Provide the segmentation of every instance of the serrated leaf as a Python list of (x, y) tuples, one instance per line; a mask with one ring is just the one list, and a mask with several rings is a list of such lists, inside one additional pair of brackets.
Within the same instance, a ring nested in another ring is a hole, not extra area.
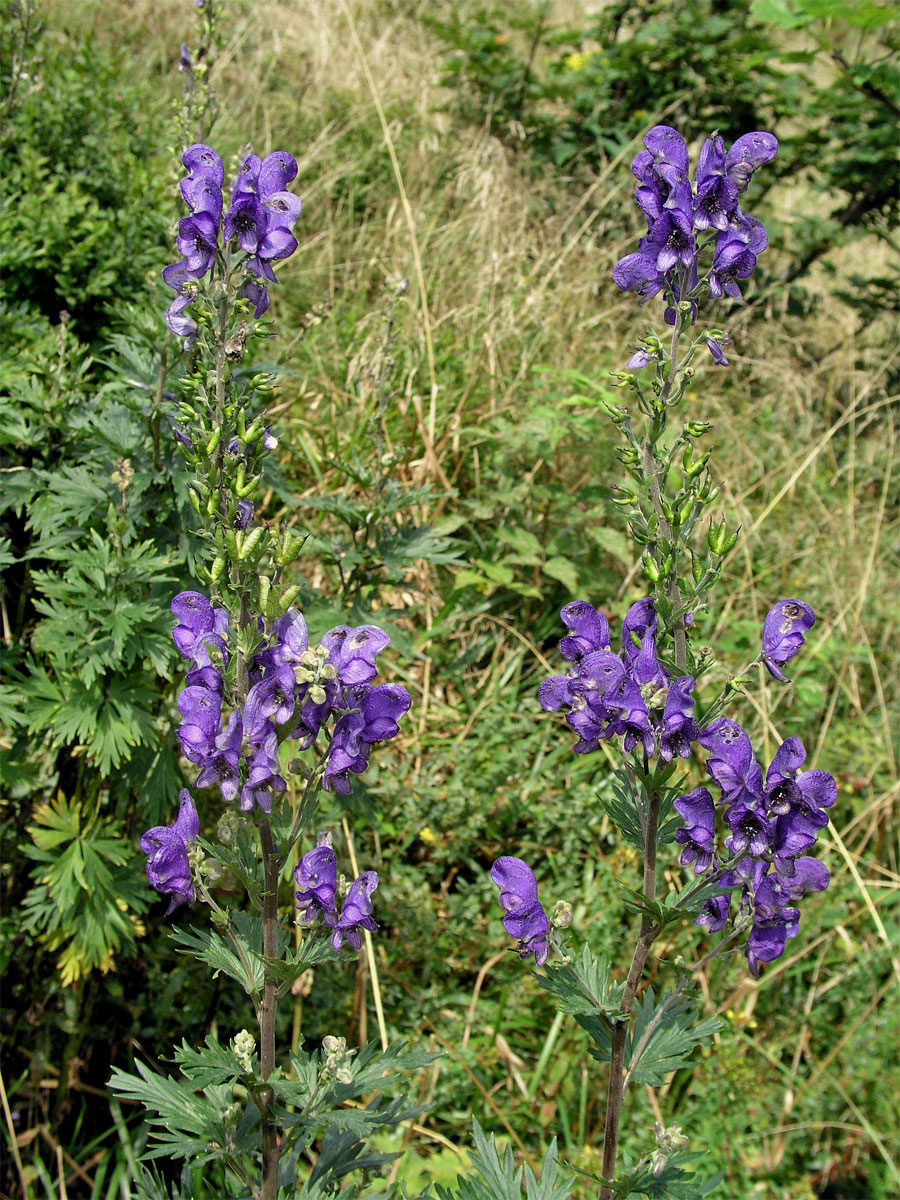
[(581, 958), (576, 963), (549, 965), (545, 974), (541, 975), (534, 973), (535, 980), (555, 997), (557, 1007), (560, 1011), (572, 1014), (599, 1017), (614, 1017), (620, 1010), (624, 984), (612, 982), (609, 962), (604, 957), (596, 958), (586, 943), (582, 949)]
[(235, 937), (244, 947), (244, 961), (233, 947), (214, 930), (202, 930), (195, 927), (186, 930), (175, 927), (169, 934), (181, 953), (189, 953), (207, 963), (215, 973), (222, 972), (237, 982), (251, 995), (258, 995), (262, 990), (264, 979), (264, 968), (262, 956), (258, 949), (247, 945), (245, 936), (235, 930)]
[(696, 1044), (712, 1037), (723, 1026), (719, 1018), (708, 1018), (698, 1021), (689, 1003), (674, 992), (663, 993), (657, 1004), (652, 987), (647, 989), (644, 994), (634, 1005), (634, 1019), (626, 1044), (626, 1063), (631, 1081), (657, 1087), (663, 1085), (666, 1076), (687, 1065)]

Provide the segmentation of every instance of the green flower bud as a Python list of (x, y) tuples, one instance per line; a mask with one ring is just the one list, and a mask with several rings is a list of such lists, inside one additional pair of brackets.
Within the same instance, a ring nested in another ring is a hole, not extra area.
[(653, 559), (649, 554), (645, 553), (642, 558), (643, 569), (646, 576), (651, 582), (659, 582), (662, 577), (661, 573), (657, 565)]

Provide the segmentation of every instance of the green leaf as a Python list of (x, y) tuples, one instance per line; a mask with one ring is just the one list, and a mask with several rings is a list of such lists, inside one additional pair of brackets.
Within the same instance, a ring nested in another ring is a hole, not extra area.
[(596, 958), (588, 945), (583, 946), (580, 960), (572, 964), (547, 964), (546, 974), (534, 974), (534, 979), (555, 997), (557, 1007), (560, 1011), (574, 1015), (615, 1017), (619, 1013), (624, 984), (611, 982), (610, 963), (604, 958)]
[(694, 1049), (697, 1044), (712, 1037), (723, 1026), (719, 1018), (709, 1018), (695, 1022), (695, 1015), (689, 1003), (674, 992), (663, 993), (657, 1004), (652, 987), (647, 989), (643, 996), (635, 1003), (633, 1024), (626, 1043), (626, 1064), (633, 1082), (658, 1087), (663, 1085), (666, 1076), (687, 1065)]
[(184, 1038), (181, 1047), (175, 1047), (175, 1061), (192, 1084), (200, 1088), (237, 1080), (246, 1073), (231, 1048), (219, 1044), (218, 1038), (209, 1033), (202, 1047), (194, 1050)]
[(525, 565), (534, 565), (540, 562), (543, 555), (543, 549), (539, 540), (532, 532), (520, 527), (512, 527), (498, 529), (497, 536), (498, 541), (510, 546), (515, 552), (518, 561)]
[(579, 575), (577, 566), (569, 559), (561, 556), (556, 556), (549, 559), (542, 564), (541, 569), (544, 574), (562, 583), (571, 595), (575, 595), (579, 589)]
[(254, 996), (261, 994), (264, 980), (264, 966), (260, 947), (251, 946), (245, 932), (234, 929), (234, 936), (243, 951), (243, 959), (234, 946), (212, 930), (202, 930), (195, 927), (185, 930), (175, 927), (170, 935), (181, 953), (189, 953), (207, 963), (215, 973), (222, 972), (240, 984), (249, 995)]

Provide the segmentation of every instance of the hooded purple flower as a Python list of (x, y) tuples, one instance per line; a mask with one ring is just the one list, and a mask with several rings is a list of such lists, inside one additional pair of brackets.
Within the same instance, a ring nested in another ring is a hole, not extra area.
[(326, 921), (332, 928), (332, 947), (339, 952), (345, 937), (352, 947), (358, 951), (361, 946), (361, 928), (374, 933), (378, 927), (371, 915), (372, 907), (371, 896), (378, 886), (378, 876), (374, 871), (367, 871), (362, 873), (351, 885), (343, 903), (340, 916), (332, 923), (326, 913)]
[(781, 682), (790, 682), (780, 668), (796, 654), (804, 643), (805, 635), (815, 622), (815, 614), (809, 605), (797, 599), (785, 599), (777, 602), (768, 613), (763, 625), (761, 658), (770, 675)]
[(496, 859), (491, 869), (491, 878), (500, 890), (499, 902), (506, 914), (503, 919), (503, 926), (508, 934), (519, 941), (518, 954), (523, 959), (534, 953), (535, 964), (540, 967), (547, 961), (549, 950), (547, 939), (550, 927), (546, 913), (538, 899), (536, 879), (532, 870), (523, 860), (509, 856)]
[(695, 861), (694, 874), (703, 874), (713, 862), (715, 855), (715, 807), (710, 793), (705, 787), (699, 787), (692, 792), (674, 800), (673, 806), (684, 821), (684, 826), (675, 832), (675, 841), (685, 847), (680, 858), (681, 865), (686, 866)]
[(670, 685), (666, 698), (663, 717), (663, 729), (659, 747), (660, 757), (668, 763), (675, 756), (686, 758), (690, 757), (690, 744), (699, 737), (699, 726), (694, 717), (694, 703), (693, 690), (696, 682), (691, 675), (684, 675), (675, 679)]
[(725, 164), (725, 174), (739, 192), (745, 191), (755, 170), (773, 160), (778, 150), (778, 142), (774, 135), (768, 132), (758, 131), (743, 135), (734, 143), (726, 155)]
[(334, 728), (322, 785), (341, 794), (350, 794), (349, 772), (361, 774), (367, 768), (372, 743), (392, 739), (399, 731), (398, 719), (410, 708), (411, 700), (405, 688), (397, 684), (383, 684), (373, 687), (367, 684), (361, 684), (344, 692), (344, 702), (350, 709), (340, 718)]
[(200, 828), (198, 814), (188, 791), (184, 788), (179, 795), (180, 806), (178, 817), (172, 826), (153, 827), (142, 836), (140, 844), (142, 852), (148, 855), (147, 876), (151, 885), (162, 894), (171, 896), (167, 916), (180, 904), (186, 901), (193, 901), (195, 894), (191, 879), (187, 845), (198, 837)]
[(171, 609), (177, 620), (172, 636), (176, 646), (184, 657), (193, 659), (198, 667), (210, 665), (209, 650), (214, 649), (220, 651), (226, 664), (228, 660), (226, 638), (228, 631), (228, 612), (223, 608), (214, 608), (208, 599), (200, 593), (189, 591), (177, 594), (171, 604)]
[[(707, 139), (701, 150), (692, 186), (689, 177), (689, 155), (682, 135), (669, 126), (656, 125), (645, 134), (644, 149), (635, 156), (631, 171), (639, 183), (634, 198), (647, 220), (647, 234), (639, 240), (638, 252), (619, 259), (612, 274), (619, 289), (637, 291), (643, 302), (664, 289), (667, 302), (665, 321), (673, 325), (678, 317), (677, 305), (687, 303), (686, 315), (692, 325), (696, 319), (702, 279), (708, 280), (709, 296), (742, 298), (737, 280), (749, 278), (755, 268), (757, 255), (767, 246), (763, 225), (741, 212), (738, 202), (754, 171), (774, 157), (778, 144), (773, 135), (759, 131), (740, 137), (728, 151), (719, 135)], [(698, 254), (707, 250), (709, 238), (699, 247), (694, 233), (716, 232), (714, 263), (704, 257), (703, 269), (698, 270)], [(628, 365), (634, 369), (647, 363), (640, 357)], [(712, 350), (716, 362), (723, 366), (719, 352)]]
[(390, 637), (386, 632), (373, 625), (363, 625), (352, 629), (346, 626), (337, 626), (324, 635), (321, 645), (328, 651), (328, 661), (336, 668), (341, 684), (348, 685), (367, 683), (377, 675), (376, 659), (378, 654), (390, 643)]
[(240, 784), (240, 772), (239, 765), (241, 754), (243, 729), (241, 713), (235, 710), (230, 714), (225, 730), (215, 739), (215, 749), (210, 751), (203, 761), (202, 768), (195, 781), (195, 787), (219, 786), (223, 800), (230, 802), (234, 800)]
[(740, 802), (756, 803), (762, 796), (762, 774), (753, 752), (749, 737), (737, 723), (727, 718), (722, 717), (714, 721), (700, 733), (698, 741), (708, 751), (707, 771), (722, 791), (724, 800), (731, 805)]
[(593, 651), (608, 649), (610, 645), (609, 628), (608, 622), (604, 614), (585, 601), (575, 601), (565, 604), (560, 611), (561, 620), (571, 632), (569, 636), (563, 637), (559, 644), (560, 653), (568, 661), (577, 661), (583, 656)]
[(327, 919), (330, 915), (337, 922), (335, 899), (338, 884), (336, 856), (330, 844), (323, 840), (312, 850), (305, 854), (295, 869), (294, 876), (298, 889), (295, 893), (298, 909), (308, 926), (321, 915)]
[(731, 898), (727, 895), (719, 895), (711, 898), (704, 903), (693, 923), (701, 927), (707, 927), (710, 933), (719, 932), (726, 927), (729, 913)]
[(192, 278), (199, 280), (211, 269), (215, 258), (218, 232), (216, 222), (208, 212), (199, 212), (191, 216), (180, 219), (177, 243), (178, 250), (184, 257), (186, 273)]
[(648, 632), (656, 633), (657, 621), (652, 597), (647, 597), (631, 605), (623, 620), (622, 633), (622, 648), (624, 660), (628, 663), (634, 660), (640, 652), (645, 637)]
[(214, 150), (205, 144), (195, 143), (186, 148), (182, 156), (182, 162), (191, 177), (202, 177), (209, 180), (212, 184), (221, 188), (224, 177), (223, 165), (219, 156)]
[[(271, 812), (273, 793), (282, 793), (286, 788), (286, 782), (280, 774), (277, 736), (273, 728), (269, 727), (269, 732), (258, 742), (252, 742), (252, 753), (248, 760), (248, 777), (241, 791), (240, 807), (242, 811), (251, 811), (255, 804), (265, 812)], [(245, 731), (246, 729), (246, 709), (245, 711)]]

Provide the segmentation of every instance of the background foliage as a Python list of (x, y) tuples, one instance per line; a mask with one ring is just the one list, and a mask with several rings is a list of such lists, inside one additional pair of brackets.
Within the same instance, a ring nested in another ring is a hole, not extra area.
[[(579, 925), (613, 950), (631, 926), (616, 880), (632, 870), (630, 850), (615, 845), (600, 802), (611, 781), (570, 752), (553, 720), (539, 713), (535, 689), (554, 662), (558, 607), (581, 594), (619, 619), (642, 588), (617, 514), (601, 498), (618, 474), (597, 400), (643, 326), (632, 299), (615, 292), (610, 270), (637, 231), (627, 166), (638, 138), (655, 121), (677, 123), (691, 139), (717, 124), (725, 137), (772, 127), (782, 141), (761, 214), (773, 233), (750, 304), (730, 314), (732, 369), (697, 373), (692, 408), (715, 425), (717, 471), (743, 532), (704, 636), (733, 670), (755, 643), (766, 608), (781, 595), (803, 595), (820, 614), (791, 690), (765, 690), (740, 715), (771, 750), (786, 730), (804, 736), (811, 761), (840, 783), (829, 860), (835, 886), (807, 907), (799, 948), (754, 982), (714, 965), (703, 986), (707, 997), (729, 997), (715, 1058), (637, 1094), (625, 1130), (679, 1120), (726, 1174), (722, 1196), (886, 1198), (896, 1192), (896, 1098), (883, 1085), (897, 974), (896, 23), (888, 6), (868, 0), (612, 2), (589, 15), (578, 4), (414, 7), (388, 1), (322, 10), (322, 5), (234, 0), (214, 81), (224, 115), (212, 136), (225, 154), (247, 142), (297, 153), (304, 202), (302, 253), (285, 266), (269, 354), (283, 372), (274, 417), (282, 435), (266, 512), (311, 533), (300, 563), (305, 609), (315, 634), (349, 604), (393, 633), (395, 675), (414, 693), (413, 721), (400, 748), (327, 815), (339, 837), (343, 818), (362, 858), (380, 869), (379, 986), (392, 1032), (445, 1054), (423, 1073), (419, 1101), (430, 1108), (381, 1150), (407, 1150), (393, 1172), (409, 1189), (453, 1185), (470, 1115), (537, 1171), (550, 1138), (564, 1161), (596, 1170), (603, 1101), (585, 1064), (585, 1034), (553, 1018), (550, 1000), (507, 951), (487, 870), (493, 857), (510, 852), (540, 863), (542, 894), (572, 901)], [(183, 1039), (227, 1038), (249, 1022), (221, 978), (210, 983), (185, 962), (144, 882), (139, 831), (169, 816), (182, 773), (175, 751), (169, 598), (192, 580), (194, 547), (178, 461), (170, 450), (169, 384), (176, 349), (165, 338), (160, 272), (176, 218), (168, 105), (179, 95), (178, 42), (190, 39), (191, 5), (181, 1), (43, 3), (24, 58), (14, 58), (24, 5), (6, 5), (2, 65), (0, 430), (2, 431), (4, 1130), (33, 1195), (110, 1196), (128, 1192), (146, 1135), (129, 1107), (106, 1099), (110, 1067), (156, 1062)], [(364, 1039), (372, 984), (362, 973), (348, 1001), (344, 977), (329, 965), (316, 968), (314, 1003), (295, 995), (284, 1040)], [(21, 1191), (15, 1155), (4, 1154), (4, 1194)]]

